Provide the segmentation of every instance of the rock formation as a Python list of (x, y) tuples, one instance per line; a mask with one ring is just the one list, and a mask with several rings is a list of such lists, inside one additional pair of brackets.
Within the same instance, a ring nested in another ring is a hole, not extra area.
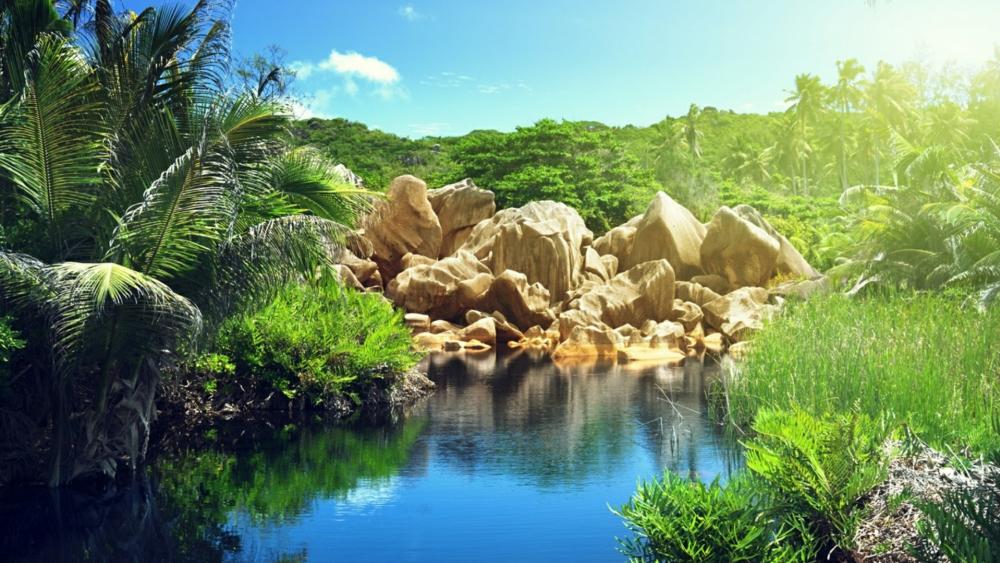
[(479, 189), (469, 178), (460, 182), (428, 191), (428, 199), (440, 223), (442, 231), (442, 240), (439, 257), (446, 257), (455, 253), (463, 244), (477, 224), (494, 216), (495, 212), (494, 194), (487, 190)]
[(428, 198), (426, 183), (417, 178), (409, 175), (396, 178), (389, 187), (386, 200), (377, 202), (373, 211), (364, 221), (365, 235), (371, 242), (374, 250), (372, 258), (377, 264), (384, 280), (391, 280), (403, 269), (399, 261), (407, 254), (411, 253), (437, 259), (442, 242), (442, 227)]
[(606, 283), (598, 285), (579, 298), (577, 308), (611, 326), (619, 326), (627, 324), (640, 325), (646, 320), (661, 321), (669, 319), (672, 312), (674, 296), (674, 272), (667, 260), (661, 259), (642, 263), (616, 276)]
[(644, 212), (595, 240), (576, 211), (560, 202), (542, 201), (496, 212), (493, 194), (467, 180), (432, 190), (412, 175), (394, 179), (384, 201), (380, 201), (351, 246), (354, 251), (341, 252), (336, 271), (345, 284), (363, 290), (382, 290), (405, 314), (416, 346), (423, 349), (473, 352), (504, 346), (550, 353), (559, 361), (606, 359), (624, 362), (678, 363), (721, 353), (728, 345), (738, 345), (774, 315), (785, 298), (803, 298), (827, 286), (799, 252), (751, 206), (721, 207), (706, 227), (686, 209), (662, 192), (656, 194)]
[(473, 230), (461, 249), (471, 252), (490, 266), (493, 272), (511, 270), (525, 274), (529, 283), (541, 283), (549, 292), (553, 302), (560, 300), (582, 280), (583, 249), (593, 241), (593, 235), (577, 212), (564, 204), (550, 201), (539, 201), (517, 208), (501, 210), (489, 220), (479, 223)]
[(717, 212), (709, 224), (700, 252), (702, 264), (707, 273), (716, 274), (726, 279), (731, 287), (764, 286), (773, 275), (781, 244), (765, 231), (745, 219), (728, 207), (723, 206)]
[(603, 254), (610, 254), (618, 257), (619, 270), (625, 270), (643, 262), (660, 259), (666, 259), (674, 269), (678, 279), (687, 280), (694, 276), (702, 273), (700, 249), (706, 234), (706, 227), (696, 219), (692, 213), (663, 192), (657, 192), (644, 214), (634, 218), (624, 225), (610, 231), (594, 243), (595, 248)]

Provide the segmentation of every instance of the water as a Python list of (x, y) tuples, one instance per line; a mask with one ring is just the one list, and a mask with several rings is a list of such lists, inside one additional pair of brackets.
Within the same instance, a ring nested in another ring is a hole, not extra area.
[(104, 500), (72, 493), (21, 495), (0, 505), (0, 558), (28, 561), (128, 560), (213, 561), (620, 561), (614, 537), (628, 535), (620, 519), (608, 509), (628, 501), (638, 480), (652, 478), (666, 469), (703, 480), (726, 475), (739, 463), (737, 453), (707, 417), (703, 390), (718, 368), (627, 367), (610, 365), (564, 368), (524, 355), (486, 356), (436, 356), (428, 359), (427, 372), (438, 384), (438, 391), (395, 427), (360, 429), (301, 424), (209, 431), (200, 445), (159, 455), (145, 479)]

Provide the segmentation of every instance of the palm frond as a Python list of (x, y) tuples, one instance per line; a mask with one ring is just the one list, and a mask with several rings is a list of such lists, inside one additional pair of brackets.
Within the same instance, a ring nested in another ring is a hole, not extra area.
[(125, 213), (113, 239), (109, 255), (115, 255), (145, 274), (161, 279), (169, 280), (190, 271), (204, 255), (209, 253), (220, 240), (234, 210), (228, 201), (227, 188), (234, 183), (234, 172), (231, 161), (223, 155), (206, 151), (204, 144), (191, 148), (178, 158), (146, 191), (141, 202), (134, 205)]
[(269, 220), (255, 226), (221, 245), (209, 268), (203, 271), (203, 278), (210, 281), (196, 300), (213, 322), (232, 313), (267, 301), (281, 287), (292, 280), (312, 276), (316, 265), (330, 264), (330, 259), (342, 248), (350, 232), (341, 224), (312, 215), (290, 215)]
[(301, 213), (307, 212), (348, 226), (356, 224), (360, 217), (371, 210), (371, 201), (376, 195), (365, 189), (346, 183), (331, 162), (314, 149), (301, 148), (283, 153), (271, 161), (266, 179), (268, 189), (283, 195)]
[(103, 140), (102, 104), (96, 100), (97, 83), (90, 69), (77, 50), (62, 37), (44, 33), (40, 38), (38, 45), (28, 58), (25, 87), (19, 97), (0, 111), (0, 166), (14, 183), (22, 200), (33, 209), (48, 227), (55, 247), (62, 246), (65, 234), (64, 219), (72, 219), (69, 212), (86, 207), (94, 201), (96, 189), (101, 180), (98, 171), (104, 157)]

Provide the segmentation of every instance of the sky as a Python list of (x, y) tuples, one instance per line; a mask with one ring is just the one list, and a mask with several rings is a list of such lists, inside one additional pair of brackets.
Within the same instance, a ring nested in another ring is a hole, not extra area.
[(300, 116), (343, 117), (403, 136), (458, 135), (476, 129), (508, 130), (546, 118), (599, 121), (614, 125), (648, 125), (666, 116), (686, 113), (689, 103), (744, 112), (781, 111), (796, 74), (811, 71), (830, 83), (836, 75), (835, 61), (855, 57), (870, 69), (881, 59), (894, 64), (918, 59), (932, 65), (979, 66), (992, 57), (1000, 38), (1000, 0), (471, 0), (237, 0), (233, 21), (234, 51), (245, 56), (278, 44), (298, 72), (294, 87), (301, 100)]

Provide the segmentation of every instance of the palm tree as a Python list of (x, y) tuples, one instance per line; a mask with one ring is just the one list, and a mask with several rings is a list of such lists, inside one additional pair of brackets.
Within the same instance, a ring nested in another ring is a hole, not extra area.
[(816, 121), (824, 110), (823, 104), (824, 88), (817, 76), (809, 74), (801, 74), (796, 76), (795, 83), (795, 89), (785, 101), (791, 103), (786, 112), (793, 117), (794, 122), (798, 128), (798, 140), (797, 144), (803, 149), (798, 151), (802, 177), (801, 192), (805, 194), (808, 190), (808, 172), (807, 167), (809, 150), (804, 150), (808, 145), (808, 126)]
[(864, 67), (854, 58), (837, 62), (838, 80), (836, 84), (830, 91), (832, 99), (836, 105), (839, 112), (839, 172), (842, 190), (849, 188), (845, 124), (846, 118), (850, 111), (859, 105), (863, 95), (857, 78), (864, 72)]
[(692, 103), (689, 107), (687, 114), (677, 123), (676, 132), (678, 138), (681, 144), (686, 147), (692, 160), (698, 160), (701, 156), (701, 146), (700, 141), (703, 136), (703, 132), (698, 127), (698, 121), (701, 114), (701, 110), (697, 105)]
[(159, 374), (205, 334), (201, 327), (266, 298), (281, 283), (326, 257), (326, 249), (343, 241), (345, 229), (367, 207), (368, 193), (345, 184), (330, 164), (310, 149), (290, 150), (285, 131), (290, 120), (282, 104), (247, 93), (229, 96), (224, 88), (229, 28), (206, 0), (188, 9), (177, 7), (149, 8), (138, 14), (115, 14), (108, 0), (96, 0), (88, 38), (66, 35), (49, 0), (19, 0), (0, 7), (3, 65), (25, 69), (20, 75), (4, 75), (1, 90), (11, 96), (0, 109), (0, 167), (6, 199), (14, 200), (24, 236), (0, 252), (0, 291), (34, 346), (36, 388), (48, 390), (37, 401), (51, 428), (48, 483), (58, 486), (86, 473), (114, 474), (120, 461), (135, 464), (143, 457)]
[(758, 184), (762, 184), (771, 178), (769, 170), (773, 153), (773, 147), (766, 148), (760, 151), (745, 135), (739, 135), (733, 142), (722, 161), (723, 168), (740, 181), (749, 180)]
[(912, 87), (899, 72), (887, 63), (879, 61), (872, 78), (864, 87), (864, 98), (869, 129), (873, 135), (872, 142), (875, 173), (875, 185), (880, 185), (881, 181), (880, 167), (881, 147), (893, 130), (900, 129), (905, 125), (906, 118), (911, 112), (910, 103), (914, 94)]

